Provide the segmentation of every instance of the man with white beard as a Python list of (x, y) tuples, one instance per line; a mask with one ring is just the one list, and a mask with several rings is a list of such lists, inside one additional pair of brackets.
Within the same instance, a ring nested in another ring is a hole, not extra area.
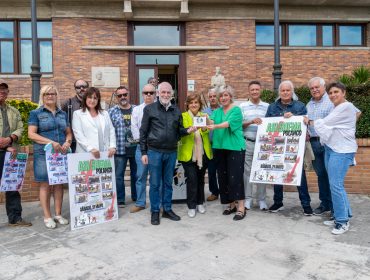
[(117, 202), (119, 207), (125, 207), (125, 191), (124, 176), (128, 160), (130, 165), (131, 189), (131, 197), (133, 201), (136, 201), (136, 187), (135, 187), (137, 167), (135, 159), (136, 144), (133, 140), (131, 129), (131, 118), (134, 105), (130, 105), (130, 97), (128, 88), (121, 86), (116, 89), (115, 94), (117, 105), (108, 110), (116, 134), (117, 150), (115, 156), (115, 172), (116, 176)]

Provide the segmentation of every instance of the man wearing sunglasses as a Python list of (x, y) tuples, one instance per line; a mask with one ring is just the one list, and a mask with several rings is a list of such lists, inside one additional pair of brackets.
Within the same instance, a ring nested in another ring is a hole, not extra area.
[[(131, 213), (135, 213), (145, 209), (146, 203), (146, 185), (148, 174), (148, 165), (144, 165), (141, 161), (141, 152), (139, 144), (136, 149), (135, 158), (137, 166), (137, 173), (136, 186), (137, 200), (134, 206), (130, 210)], [(143, 111), (146, 105), (148, 105), (154, 102), (156, 97), (156, 90), (153, 84), (149, 83), (143, 87), (142, 91), (143, 103), (133, 109), (131, 123), (131, 129), (133, 137), (135, 141), (139, 143), (141, 122), (143, 117)]]
[(125, 189), (124, 176), (128, 161), (130, 166), (131, 196), (132, 200), (136, 201), (137, 198), (135, 185), (136, 181), (136, 174), (137, 166), (135, 160), (135, 154), (137, 143), (134, 141), (131, 130), (131, 121), (134, 105), (130, 104), (130, 97), (128, 89), (124, 86), (121, 86), (116, 89), (114, 95), (116, 99), (117, 105), (109, 109), (108, 113), (109, 113), (112, 123), (115, 129), (117, 149), (115, 156), (114, 155), (115, 161), (116, 185), (117, 191), (117, 202), (119, 207), (123, 208), (125, 205)]
[[(82, 99), (86, 91), (89, 86), (89, 83), (84, 80), (80, 79), (75, 81), (74, 86), (76, 94), (73, 98), (69, 98), (62, 104), (61, 109), (67, 113), (68, 121), (70, 125), (71, 128), (72, 126), (72, 119), (74, 111), (81, 109), (81, 105)], [(73, 137), (71, 147), (73, 153), (75, 152), (76, 146), (76, 141), (73, 134)]]

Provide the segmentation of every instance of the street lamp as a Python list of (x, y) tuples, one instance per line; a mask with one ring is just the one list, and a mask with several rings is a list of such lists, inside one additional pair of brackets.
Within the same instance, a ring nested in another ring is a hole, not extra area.
[(30, 74), (32, 81), (32, 101), (36, 103), (39, 103), (40, 81), (41, 75), (40, 68), (39, 49), (37, 37), (37, 7), (36, 0), (31, 0), (31, 16), (32, 38), (32, 61), (31, 70), (32, 70)]
[(278, 88), (281, 82), (281, 77), (283, 73), (281, 70), (282, 69), (282, 65), (280, 63), (280, 44), (279, 23), (279, 0), (274, 0), (274, 57), (273, 74), (272, 72), (274, 79), (274, 91), (278, 93)]

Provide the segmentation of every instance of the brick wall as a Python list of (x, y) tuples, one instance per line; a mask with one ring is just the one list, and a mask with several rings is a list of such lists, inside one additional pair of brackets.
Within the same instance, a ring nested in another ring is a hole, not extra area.
[[(290, 79), (297, 86), (306, 85), (309, 79), (315, 76), (323, 77), (327, 81), (334, 81), (343, 74), (351, 74), (353, 69), (361, 65), (370, 65), (370, 49), (349, 49), (345, 50), (321, 49), (312, 49), (308, 50), (302, 49), (281, 49), (281, 60), (283, 75), (282, 79)], [(274, 62), (274, 51), (269, 49), (256, 49), (256, 66), (255, 77), (262, 81), (264, 87), (271, 89), (273, 88), (272, 66)]]
[(217, 20), (215, 21), (202, 21), (188, 22), (186, 25), (186, 39), (187, 45), (192, 46), (196, 45), (205, 46), (230, 46), (227, 50), (188, 52), (186, 56), (187, 60), (187, 79), (192, 79), (196, 80), (195, 89), (196, 92), (204, 91), (206, 94), (211, 82), (211, 78), (215, 73), (215, 66), (221, 67), (222, 74), (225, 76), (226, 83), (232, 85), (235, 89), (238, 98), (246, 98), (245, 85), (253, 78), (255, 78), (256, 59), (255, 38), (255, 29), (254, 20)]

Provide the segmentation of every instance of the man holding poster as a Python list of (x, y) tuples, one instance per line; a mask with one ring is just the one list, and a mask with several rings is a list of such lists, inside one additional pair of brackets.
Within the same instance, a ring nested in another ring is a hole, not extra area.
[[(0, 118), (0, 166), (1, 170), (3, 169), (5, 156), (7, 151), (15, 154), (16, 150), (12, 145), (21, 137), (23, 130), (23, 123), (19, 111), (10, 105), (6, 104), (6, 100), (8, 96), (9, 91), (8, 86), (5, 82), (0, 81), (0, 107), (1, 111)], [(32, 224), (23, 220), (21, 214), (22, 214), (21, 199), (19, 191), (7, 191), (5, 195), (6, 197), (6, 209), (9, 223), (8, 226), (31, 226)], [(1, 171), (0, 176), (1, 180), (2, 173)]]
[[(253, 184), (250, 180), (251, 169), (256, 140), (257, 128), (262, 122), (261, 118), (265, 116), (269, 104), (262, 101), (260, 97), (261, 95), (261, 85), (259, 81), (251, 81), (248, 86), (250, 100), (246, 102), (241, 103), (240, 106), (243, 116), (243, 133), (246, 143), (246, 149), (244, 167), (244, 183), (246, 200), (245, 198), (245, 206), (248, 210), (251, 209), (253, 200)], [(266, 197), (266, 184), (258, 184), (256, 192), (257, 199), (259, 203), (260, 210), (267, 210)]]
[[(266, 115), (266, 117), (280, 117), (289, 118), (293, 116), (303, 116), (307, 114), (306, 106), (301, 102), (297, 100), (298, 98), (294, 92), (294, 87), (292, 82), (288, 80), (282, 82), (279, 86), (279, 98), (273, 103), (269, 105)], [(297, 187), (299, 193), (299, 197), (304, 211), (304, 215), (311, 216), (313, 213), (312, 209), (310, 205), (311, 199), (308, 191), (306, 175), (302, 164), (302, 170), (301, 185)], [(284, 209), (283, 200), (283, 185), (274, 184), (274, 203), (269, 209), (270, 212), (275, 213)], [(298, 146), (296, 145), (290, 145), (289, 146), (287, 142), (286, 148), (290, 150), (292, 155), (297, 151), (293, 150)], [(284, 147), (284, 145), (275, 145), (276, 148), (279, 149), (278, 147)], [(265, 144), (264, 148), (269, 149), (268, 144)], [(297, 159), (288, 159), (297, 163)], [(281, 151), (276, 150), (276, 153), (280, 153)], [(295, 140), (293, 136), (291, 141)]]

